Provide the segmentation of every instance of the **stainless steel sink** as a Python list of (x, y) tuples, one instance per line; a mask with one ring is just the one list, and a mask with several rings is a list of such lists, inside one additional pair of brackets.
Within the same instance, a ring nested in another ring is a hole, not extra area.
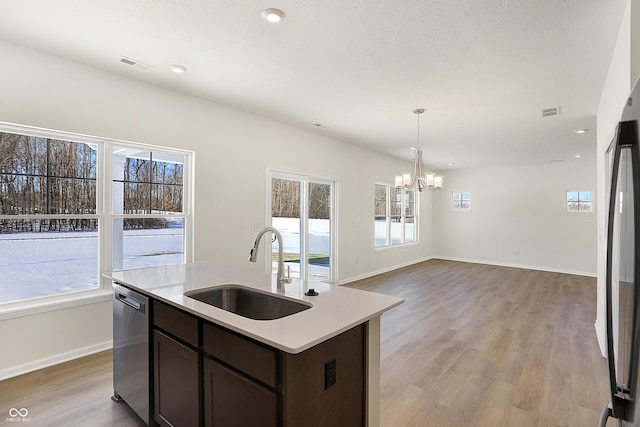
[(311, 308), (310, 304), (294, 301), (262, 292), (249, 288), (238, 285), (229, 285), (219, 287), (203, 289), (186, 292), (184, 295), (202, 302), (225, 310), (241, 316), (257, 320), (273, 320), (288, 316)]

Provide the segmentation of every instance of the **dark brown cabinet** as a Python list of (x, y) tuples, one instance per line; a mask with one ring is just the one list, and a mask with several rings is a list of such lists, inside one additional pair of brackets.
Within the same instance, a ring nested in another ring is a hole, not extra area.
[(209, 427), (275, 427), (279, 426), (278, 417), (278, 396), (275, 392), (244, 376), (226, 367), (212, 359), (206, 358), (204, 362), (204, 426)]
[(199, 319), (157, 301), (153, 301), (153, 365), (154, 369), (153, 400), (155, 422), (162, 427), (198, 427), (201, 423), (200, 385)]
[(154, 329), (154, 418), (158, 425), (165, 427), (198, 427), (200, 423), (199, 384), (199, 353), (159, 331)]
[(365, 328), (360, 325), (298, 354), (282, 353), (282, 385), (285, 392), (283, 398), (283, 411), (286, 415), (284, 426), (329, 427), (365, 426)]
[(366, 360), (365, 343), (365, 325), (360, 325), (298, 354), (289, 354), (160, 302), (154, 301), (153, 359), (154, 363), (154, 408), (155, 420), (159, 426), (254, 427), (297, 427), (348, 427), (365, 425)]
[(203, 349), (205, 353), (237, 369), (252, 378), (273, 388), (278, 386), (278, 358), (279, 352), (275, 349), (243, 337), (212, 324), (205, 323), (203, 327)]

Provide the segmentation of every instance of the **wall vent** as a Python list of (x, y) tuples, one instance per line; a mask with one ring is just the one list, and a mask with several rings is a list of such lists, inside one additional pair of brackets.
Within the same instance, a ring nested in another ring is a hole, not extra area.
[(561, 107), (557, 106), (559, 107), (554, 107), (542, 109), (542, 117), (546, 117), (559, 115), (561, 112)]
[(124, 64), (128, 65), (144, 70), (149, 70), (154, 68), (153, 66), (144, 63), (127, 57), (121, 56), (120, 58), (120, 62)]

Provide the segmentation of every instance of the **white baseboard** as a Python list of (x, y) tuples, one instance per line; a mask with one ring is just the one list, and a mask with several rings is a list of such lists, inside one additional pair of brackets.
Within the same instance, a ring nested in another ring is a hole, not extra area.
[(519, 264), (515, 264), (473, 259), (441, 256), (430, 256), (386, 268), (361, 275), (352, 277), (344, 280), (341, 280), (339, 284), (341, 285), (375, 276), (384, 273), (432, 259), (440, 259), (444, 260), (470, 263), (492, 265), (515, 268), (552, 272), (590, 277), (596, 277), (596, 273), (577, 271), (558, 269), (546, 267)]
[(429, 260), (434, 257), (426, 257), (424, 258), (418, 259), (408, 262), (392, 266), (379, 270), (367, 273), (349, 278), (348, 279), (340, 280), (339, 285), (342, 285), (353, 282), (371, 277), (391, 271), (408, 266)]
[(567, 274), (589, 277), (596, 277), (596, 272), (588, 272), (568, 270), (539, 266), (498, 262), (489, 261), (454, 257), (438, 256), (434, 256), (430, 258), (454, 261), (481, 264), (492, 265), (515, 268), (543, 271)]
[(0, 370), (0, 381), (45, 368), (58, 364), (106, 350), (111, 349), (113, 344), (112, 339), (104, 342), (99, 343), (67, 352), (40, 359), (16, 366), (11, 367), (6, 369)]

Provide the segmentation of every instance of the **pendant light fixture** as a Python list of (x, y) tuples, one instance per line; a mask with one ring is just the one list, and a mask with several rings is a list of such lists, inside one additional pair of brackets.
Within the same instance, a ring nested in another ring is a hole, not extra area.
[(414, 148), (415, 152), (414, 161), (414, 168), (412, 173), (404, 172), (395, 176), (395, 187), (400, 188), (409, 189), (417, 186), (419, 191), (423, 191), (423, 189), (436, 190), (443, 188), (443, 177), (432, 172), (424, 173), (422, 161), (422, 152), (420, 144), (420, 115), (424, 113), (426, 109), (420, 108), (416, 108), (412, 112), (417, 115), (418, 121), (418, 146)]

